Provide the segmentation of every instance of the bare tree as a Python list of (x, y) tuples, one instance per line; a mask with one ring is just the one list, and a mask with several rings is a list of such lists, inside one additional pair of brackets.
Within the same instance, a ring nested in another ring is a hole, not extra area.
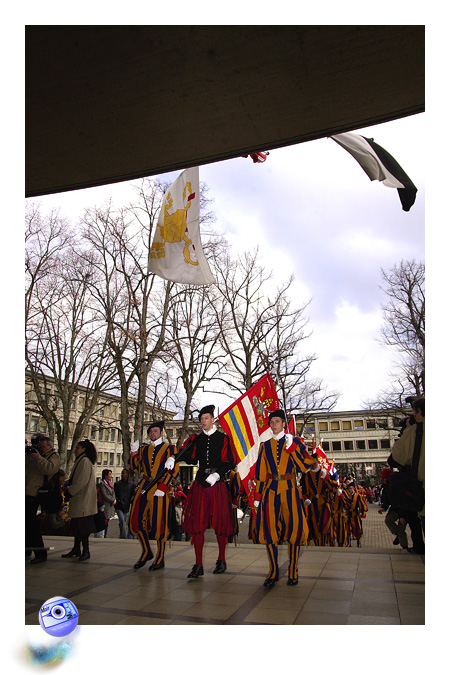
[[(108, 334), (92, 309), (89, 279), (92, 271), (89, 263), (79, 258), (75, 247), (61, 254), (61, 248), (57, 247), (47, 258), (45, 275), (35, 275), (32, 285), (28, 283), (28, 316), (25, 345), (27, 376), (32, 382), (37, 399), (33, 406), (47, 422), (50, 438), (56, 436), (63, 467), (68, 467), (77, 444), (84, 434), (86, 426), (97, 407), (100, 393), (106, 390), (112, 379), (111, 366), (107, 348)], [(73, 405), (79, 389), (83, 387), (83, 404), (77, 411)], [(37, 249), (28, 258), (37, 257)], [(54, 389), (56, 395), (49, 393)], [(72, 435), (70, 448), (69, 439)]]
[(184, 391), (184, 401), (183, 424), (179, 434), (181, 439), (187, 432), (197, 390), (202, 389), (217, 378), (223, 367), (225, 358), (220, 342), (221, 337), (219, 327), (216, 320), (216, 313), (212, 305), (213, 299), (212, 291), (207, 287), (199, 287), (185, 286), (178, 292), (169, 314), (168, 329), (168, 344), (165, 351), (165, 356), (168, 364), (175, 368)]
[[(135, 440), (142, 440), (147, 382), (149, 374), (164, 344), (165, 336), (165, 327), (173, 284), (162, 281), (149, 272), (148, 267), (152, 234), (164, 192), (164, 185), (158, 181), (151, 182), (145, 179), (140, 186), (136, 203), (116, 211), (110, 202), (101, 208), (87, 209), (83, 217), (83, 237), (91, 246), (84, 255), (88, 258), (94, 255), (96, 276), (93, 286), (105, 322), (109, 329), (109, 346), (114, 357), (121, 397), (121, 425), (124, 463), (127, 463), (132, 437), (132, 425)], [(130, 407), (129, 398), (131, 391), (135, 394), (136, 403), (133, 412)]]
[(425, 264), (421, 261), (402, 261), (389, 271), (381, 270), (383, 283), (381, 287), (389, 301), (382, 305), (384, 321), (381, 331), (380, 343), (397, 351), (398, 358), (396, 366), (390, 374), (390, 383), (384, 391), (380, 392), (376, 400), (366, 403), (371, 407), (383, 409), (394, 409), (404, 413), (410, 407), (405, 398), (425, 395)]

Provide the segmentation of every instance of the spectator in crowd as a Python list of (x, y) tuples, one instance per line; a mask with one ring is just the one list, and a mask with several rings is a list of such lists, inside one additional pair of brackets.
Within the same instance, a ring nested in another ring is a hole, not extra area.
[(47, 561), (47, 554), (42, 537), (40, 522), (37, 516), (37, 512), (39, 505), (38, 491), (44, 484), (46, 475), (49, 479), (57, 473), (60, 468), (60, 456), (53, 448), (49, 437), (38, 433), (32, 439), (31, 447), (26, 444), (27, 451), (25, 458), (25, 556), (30, 558), (32, 550), (35, 556), (30, 562), (35, 564)]
[(65, 499), (63, 489), (63, 485), (65, 473), (61, 468), (52, 478), (50, 482), (53, 484), (57, 484), (61, 492), (62, 501), (60, 509), (55, 513), (42, 513), (41, 528), (42, 533), (52, 535), (66, 536), (70, 534), (69, 523), (67, 516), (68, 507), (68, 503)]
[[(413, 414), (414, 420), (410, 419), (407, 423), (405, 429), (393, 446), (391, 455), (388, 461), (393, 466), (410, 467), (412, 463), (417, 430), (421, 428), (423, 433), (420, 450), (417, 477), (422, 483), (425, 490), (425, 398), (421, 397), (412, 402)], [(411, 529), (411, 536), (413, 543), (412, 549), (407, 549), (413, 553), (423, 554), (425, 551), (425, 546), (422, 533), (425, 534), (425, 506), (419, 514), (408, 512), (408, 517), (407, 521)]]
[(182, 523), (183, 507), (183, 498), (176, 498), (174, 508), (174, 541), (181, 541), (183, 533)]
[(129, 479), (129, 473), (127, 469), (123, 469), (121, 473), (121, 479), (114, 484), (114, 490), (116, 501), (115, 508), (119, 522), (119, 526), (120, 538), (125, 538), (134, 539), (133, 535), (128, 530), (128, 516), (131, 502), (133, 498), (135, 489), (135, 484)]
[(382, 477), (384, 484), (380, 499), (380, 507), (377, 513), (382, 514), (386, 513), (385, 520), (385, 524), (395, 537), (392, 544), (396, 545), (400, 544), (403, 549), (408, 549), (408, 540), (406, 532), (406, 522), (405, 514), (398, 510), (393, 508), (389, 500), (389, 489), (385, 481), (392, 472), (392, 469), (384, 469), (382, 472)]
[(108, 469), (104, 469), (102, 472), (102, 479), (99, 486), (100, 496), (101, 494), (101, 500), (104, 506), (104, 514), (107, 522), (106, 523), (104, 533), (104, 537), (106, 537), (108, 528), (108, 522), (115, 514), (114, 506), (116, 505), (116, 500), (113, 483), (112, 482), (112, 471)]
[(97, 459), (96, 447), (88, 439), (79, 443), (75, 450), (75, 460), (65, 492), (65, 497), (69, 504), (68, 515), (70, 522), (71, 531), (74, 537), (74, 544), (72, 549), (61, 557), (65, 558), (78, 557), (79, 562), (90, 559), (89, 542), (89, 535), (95, 531), (94, 516), (97, 512), (97, 503), (95, 473), (95, 466)]

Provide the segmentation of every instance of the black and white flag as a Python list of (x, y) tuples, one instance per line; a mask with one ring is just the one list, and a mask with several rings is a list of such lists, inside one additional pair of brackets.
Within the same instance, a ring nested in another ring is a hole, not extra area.
[(343, 133), (330, 137), (337, 143), (349, 152), (358, 162), (362, 168), (372, 181), (377, 180), (389, 187), (397, 188), (402, 205), (403, 211), (409, 211), (415, 201), (416, 197), (417, 189), (405, 172), (395, 159), (383, 148), (376, 143), (372, 139), (352, 133)]

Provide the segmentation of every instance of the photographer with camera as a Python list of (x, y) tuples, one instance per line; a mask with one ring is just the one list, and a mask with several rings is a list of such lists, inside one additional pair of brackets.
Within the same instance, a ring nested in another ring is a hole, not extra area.
[(50, 439), (43, 434), (35, 434), (31, 440), (31, 445), (26, 444), (25, 450), (25, 554), (28, 558), (33, 550), (35, 556), (29, 564), (37, 564), (47, 560), (47, 552), (44, 547), (41, 531), (40, 522), (37, 516), (37, 511), (40, 504), (38, 493), (39, 489), (43, 487), (47, 477), (49, 481), (59, 470), (61, 462), (59, 455), (53, 448)]

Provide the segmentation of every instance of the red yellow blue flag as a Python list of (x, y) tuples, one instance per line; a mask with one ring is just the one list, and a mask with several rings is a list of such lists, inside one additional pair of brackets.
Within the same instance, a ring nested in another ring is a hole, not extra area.
[(230, 438), (233, 451), (241, 480), (247, 492), (249, 492), (248, 482), (253, 476), (259, 450), (259, 444), (272, 436), (268, 421), (268, 417), (270, 412), (279, 408), (278, 397), (270, 374), (266, 374), (219, 416), (219, 423), (223, 430)]

